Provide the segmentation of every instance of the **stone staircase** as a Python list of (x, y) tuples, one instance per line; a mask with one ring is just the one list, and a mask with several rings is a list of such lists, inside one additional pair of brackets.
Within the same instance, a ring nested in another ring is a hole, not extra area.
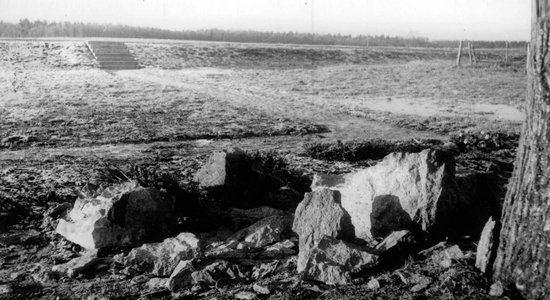
[(128, 47), (123, 42), (95, 41), (88, 41), (87, 46), (94, 56), (99, 65), (100, 69), (111, 70), (118, 70), (139, 69), (140, 66), (129, 51)]

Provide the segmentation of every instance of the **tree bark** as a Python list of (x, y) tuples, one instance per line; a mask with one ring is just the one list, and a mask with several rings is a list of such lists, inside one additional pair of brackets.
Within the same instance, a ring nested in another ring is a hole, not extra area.
[(508, 189), (503, 208), (502, 226), (493, 273), (494, 281), (500, 281), (506, 286), (515, 288), (528, 299), (550, 299), (550, 129), (550, 60), (549, 45), (550, 23), (550, 0), (532, 0), (531, 48), (528, 65), (527, 116), (523, 126), (513, 174)]

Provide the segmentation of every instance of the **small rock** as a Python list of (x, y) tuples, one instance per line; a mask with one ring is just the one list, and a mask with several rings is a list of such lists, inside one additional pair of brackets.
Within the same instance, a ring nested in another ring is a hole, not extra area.
[(253, 267), (252, 278), (256, 280), (261, 279), (274, 272), (277, 268), (279, 264), (279, 261), (273, 261), (275, 262), (267, 263), (263, 263), (259, 265)]
[(433, 281), (433, 279), (429, 277), (421, 275), (415, 274), (409, 279), (411, 283), (415, 284), (410, 290), (410, 291), (415, 293), (420, 291), (428, 287)]
[(372, 278), (367, 284), (367, 288), (370, 290), (378, 290), (380, 288), (380, 284), (378, 280), (376, 278)]
[(218, 259), (241, 259), (246, 258), (247, 254), (246, 250), (242, 249), (237, 249), (239, 242), (232, 240), (230, 240), (220, 244), (216, 243), (208, 246), (204, 254), (205, 258)]
[(247, 291), (243, 291), (239, 292), (234, 295), (235, 299), (242, 300), (250, 300), (257, 299), (257, 297), (255, 293)]
[(244, 229), (239, 231), (229, 238), (229, 240), (234, 240), (242, 242), (247, 248), (262, 248), (268, 245), (273, 244), (282, 240), (283, 235), (288, 235), (291, 233), (292, 227), (293, 216), (275, 216), (265, 218)]
[(454, 245), (445, 249), (440, 252), (436, 253), (431, 256), (431, 259), (434, 264), (444, 268), (449, 268), (452, 264), (452, 260), (455, 260), (460, 259), (464, 257), (464, 254), (460, 249), (458, 245)]
[(502, 284), (500, 281), (496, 281), (498, 282), (493, 283), (490, 288), (489, 295), (495, 297), (499, 297), (503, 295), (504, 291), (504, 289)]
[(157, 289), (161, 289), (166, 288), (166, 286), (168, 279), (166, 278), (155, 278), (157, 277), (149, 279), (146, 284), (148, 288), (152, 290)]
[(79, 257), (75, 258), (64, 264), (56, 265), (52, 267), (52, 272), (58, 273), (61, 275), (67, 276), (71, 278), (75, 277), (80, 274), (84, 274), (90, 271), (102, 261), (102, 259), (97, 257), (97, 250), (89, 250)]
[(13, 290), (9, 284), (0, 284), (0, 295), (7, 295), (14, 292), (13, 291)]
[(270, 246), (266, 247), (264, 251), (258, 256), (263, 259), (268, 259), (281, 258), (292, 255), (296, 254), (296, 252), (293, 248), (295, 247), (295, 245), (292, 241), (288, 240), (284, 240), (286, 241), (276, 243)]
[(258, 284), (254, 284), (253, 287), (253, 289), (256, 293), (265, 295), (269, 295), (270, 293), (270, 292), (269, 288)]

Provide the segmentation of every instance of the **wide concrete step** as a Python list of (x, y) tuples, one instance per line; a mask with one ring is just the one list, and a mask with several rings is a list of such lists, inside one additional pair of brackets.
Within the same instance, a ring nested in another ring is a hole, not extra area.
[(104, 66), (106, 67), (101, 67), (101, 69), (106, 70), (136, 70), (142, 68), (139, 66)]
[(126, 56), (96, 56), (96, 59), (99, 61), (134, 61), (136, 60), (132, 57)]
[(129, 53), (129, 51), (126, 47), (126, 49), (121, 48), (119, 49), (112, 48), (108, 49), (107, 48), (103, 49), (95, 49), (94, 47), (93, 52), (96, 53)]
[(102, 66), (115, 66), (113, 65), (120, 66), (137, 66), (139, 65), (135, 62), (126, 62), (116, 61), (113, 61), (109, 62), (100, 62), (98, 63)]
[(90, 50), (96, 59), (101, 69), (117, 70), (130, 69), (136, 69), (141, 68), (137, 62), (134, 58), (125, 44), (121, 42), (93, 41), (90, 41), (87, 43)]

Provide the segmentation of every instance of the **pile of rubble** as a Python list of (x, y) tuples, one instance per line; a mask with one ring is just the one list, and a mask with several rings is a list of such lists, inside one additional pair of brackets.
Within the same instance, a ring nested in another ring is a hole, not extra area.
[(178, 199), (163, 190), (141, 187), (133, 181), (107, 187), (85, 187), (69, 212), (57, 222), (56, 232), (84, 249), (81, 256), (53, 267), (52, 271), (60, 276), (76, 277), (85, 275), (107, 265), (111, 272), (134, 276), (146, 273), (150, 289), (167, 290), (173, 293), (198, 294), (212, 287), (230, 286), (236, 283), (248, 283), (250, 288), (234, 293), (236, 299), (253, 299), (259, 295), (272, 293), (306, 281), (335, 285), (346, 285), (361, 281), (410, 254), (424, 253), (438, 264), (448, 266), (456, 259), (464, 256), (460, 248), (451, 244), (428, 249), (439, 242), (468, 236), (479, 237), (485, 221), (491, 217), (498, 218), (499, 203), (493, 176), (489, 173), (455, 174), (454, 157), (444, 152), (430, 149), (417, 153), (392, 153), (374, 166), (342, 175), (317, 174), (313, 179), (310, 192), (300, 193), (259, 171), (248, 161), (246, 151), (232, 149), (214, 153), (195, 177), (200, 188), (211, 197), (217, 199), (237, 229), (222, 226), (212, 231), (178, 232), (178, 216), (175, 209)]

